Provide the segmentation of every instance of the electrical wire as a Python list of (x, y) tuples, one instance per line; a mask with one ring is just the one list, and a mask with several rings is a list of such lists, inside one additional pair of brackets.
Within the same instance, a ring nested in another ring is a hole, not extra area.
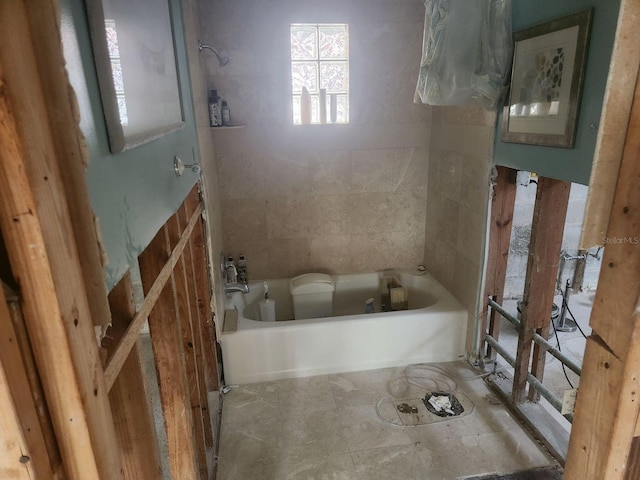
[(563, 302), (564, 306), (566, 306), (568, 312), (576, 326), (584, 338), (587, 339), (587, 336), (581, 328), (573, 314), (570, 309), (568, 304), (564, 298), (563, 297)]
[[(551, 322), (553, 329), (555, 333), (557, 346), (558, 346), (558, 349), (561, 353), (561, 347), (557, 330), (556, 329), (555, 321), (553, 319)], [(560, 361), (564, 375), (571, 388), (573, 389), (575, 388), (569, 378), (566, 369), (565, 365), (562, 361), (561, 363)]]

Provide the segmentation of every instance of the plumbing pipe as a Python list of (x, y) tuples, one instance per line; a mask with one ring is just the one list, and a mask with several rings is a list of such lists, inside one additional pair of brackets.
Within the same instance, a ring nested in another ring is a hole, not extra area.
[[(563, 402), (557, 397), (541, 382), (534, 376), (531, 373), (527, 372), (527, 382), (541, 394), (556, 410), (562, 414), (562, 410)], [(485, 338), (486, 342), (499, 354), (515, 369), (516, 360), (491, 336), (486, 333)], [(571, 424), (573, 420), (573, 414), (563, 415)]]
[[(535, 332), (533, 335), (533, 340), (537, 343), (545, 347), (549, 353), (555, 357), (568, 367), (571, 370), (579, 376), (581, 375), (581, 367), (568, 357), (558, 350), (542, 336)], [(503, 317), (512, 323), (519, 332), (521, 329), (521, 322), (515, 317), (508, 312), (491, 298), (488, 299), (488, 304)]]

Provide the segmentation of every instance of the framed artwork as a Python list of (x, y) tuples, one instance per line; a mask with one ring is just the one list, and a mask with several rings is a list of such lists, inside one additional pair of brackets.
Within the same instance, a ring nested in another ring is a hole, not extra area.
[(184, 123), (180, 94), (171, 17), (170, 0), (87, 0), (87, 6), (95, 63), (111, 152), (118, 153), (151, 141), (183, 127)]
[(518, 32), (514, 33), (514, 53), (509, 98), (503, 112), (502, 127), (502, 142), (571, 148), (574, 146), (578, 112), (585, 67), (587, 45), (592, 13), (591, 9), (534, 26)]

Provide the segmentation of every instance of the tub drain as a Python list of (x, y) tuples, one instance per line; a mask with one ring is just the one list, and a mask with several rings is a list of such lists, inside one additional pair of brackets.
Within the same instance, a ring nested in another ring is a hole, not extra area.
[(442, 392), (427, 393), (422, 400), (425, 406), (429, 412), (440, 417), (450, 417), (457, 416), (464, 412), (464, 409), (454, 394)]

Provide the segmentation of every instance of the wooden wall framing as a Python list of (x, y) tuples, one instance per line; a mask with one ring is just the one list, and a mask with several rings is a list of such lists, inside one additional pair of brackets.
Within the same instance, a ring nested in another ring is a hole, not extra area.
[(640, 398), (640, 122), (640, 77), (637, 77), (635, 93), (606, 236), (609, 241), (606, 246), (590, 323), (593, 332), (588, 339), (583, 362), (583, 368), (565, 474), (567, 480), (587, 478), (625, 479), (632, 480), (640, 477)]
[[(141, 258), (146, 296), (137, 312), (133, 304), (131, 279), (127, 274), (108, 296), (104, 283), (100, 250), (84, 179), (85, 153), (79, 128), (74, 95), (66, 76), (59, 29), (59, 14), (55, 0), (0, 1), (0, 231), (17, 291), (2, 286), (0, 296), (0, 479), (56, 479), (109, 480), (161, 478), (158, 449), (142, 367), (139, 334), (148, 316), (150, 322), (166, 430), (171, 433), (170, 466), (173, 479), (212, 479), (214, 438), (207, 401), (207, 392), (219, 390), (219, 368), (214, 350), (217, 343), (213, 327), (201, 200), (197, 185)], [(97, 343), (94, 325), (104, 328), (111, 322), (102, 346)], [(162, 337), (161, 332), (177, 330), (182, 334)], [(180, 397), (169, 394), (179, 390)]]
[[(481, 341), (484, 342), (484, 335), (486, 331), (498, 341), (500, 332), (500, 318), (493, 309), (489, 309), (487, 301), (490, 298), (502, 305), (505, 284), (513, 218), (517, 188), (514, 180), (516, 171), (507, 167), (497, 166), (490, 211), (489, 236), (489, 245), (486, 263), (486, 274), (481, 325)], [(486, 354), (492, 361), (496, 361), (496, 353), (488, 344)]]

